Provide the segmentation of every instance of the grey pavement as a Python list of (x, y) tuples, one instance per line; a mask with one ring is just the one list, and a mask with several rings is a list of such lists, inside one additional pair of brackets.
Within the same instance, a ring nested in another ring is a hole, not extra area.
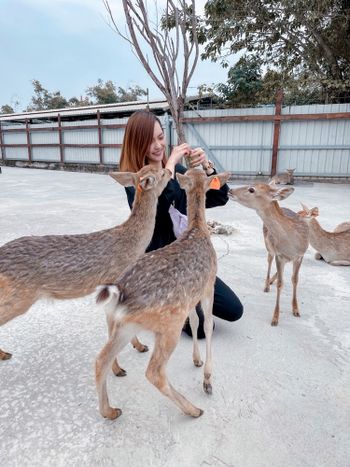
[[(192, 340), (184, 334), (168, 365), (169, 378), (173, 385), (205, 412), (198, 420), (187, 417), (150, 385), (144, 375), (150, 354), (139, 354), (129, 345), (121, 352), (120, 361), (129, 374), (124, 379), (109, 375), (108, 386), (112, 403), (123, 410), (122, 416), (114, 421), (103, 420), (99, 413), (94, 378), (94, 360), (107, 339), (104, 312), (94, 304), (94, 295), (71, 301), (39, 301), (26, 314), (0, 327), (0, 347), (13, 353), (12, 360), (0, 362), (0, 467), (31, 466), (152, 466), (317, 467), (345, 467), (350, 465), (350, 267), (334, 267), (314, 259), (314, 250), (309, 247), (301, 267), (299, 288), (300, 318), (293, 317), (291, 310), (291, 265), (286, 266), (279, 327), (270, 327), (275, 298), (275, 286), (269, 294), (263, 293), (266, 258), (261, 221), (255, 212), (230, 201), (226, 206), (207, 210), (207, 218), (236, 227), (233, 235), (212, 237), (219, 259), (219, 276), (236, 291), (246, 309), (240, 322), (230, 323), (217, 319), (213, 339), (214, 376), (212, 397), (202, 391), (202, 370), (192, 365)], [(63, 172), (3, 167), (0, 177), (0, 245), (20, 236), (90, 232), (110, 227), (124, 221), (129, 215), (124, 189), (107, 175)], [(296, 185), (295, 193), (281, 204), (295, 210), (300, 208), (300, 201), (311, 207), (318, 206), (320, 210), (319, 222), (327, 229), (332, 229), (341, 222), (350, 220), (350, 185), (316, 184)], [(152, 348), (153, 336), (143, 331), (138, 337)], [(206, 345), (200, 340), (202, 356)]]

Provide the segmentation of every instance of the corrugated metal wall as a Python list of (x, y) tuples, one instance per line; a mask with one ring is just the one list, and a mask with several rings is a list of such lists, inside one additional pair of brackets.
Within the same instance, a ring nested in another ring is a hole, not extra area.
[[(7, 125), (5, 129), (23, 129), (25, 132), (17, 133), (18, 132), (10, 133), (3, 133), (3, 144), (27, 144), (25, 129), (25, 124), (18, 124), (16, 125)], [(9, 147), (5, 149), (7, 159), (28, 160), (28, 151), (26, 147), (14, 148)], [(0, 154), (0, 157), (2, 157), (2, 154)]]
[[(350, 176), (350, 118), (330, 120), (282, 120), (280, 132), (277, 171), (283, 171), (287, 168), (296, 168), (295, 174), (309, 176)], [(187, 123), (185, 129), (187, 140), (193, 147), (201, 146), (220, 169), (228, 170), (240, 175), (270, 174), (271, 169), (274, 121), (205, 122)], [(97, 128), (64, 131), (65, 126), (97, 125), (97, 120), (62, 122), (62, 139), (64, 144), (83, 145), (99, 143)], [(263, 108), (185, 111), (185, 118), (209, 117), (274, 115), (275, 107), (263, 107)], [(350, 104), (333, 104), (327, 105), (292, 106), (282, 108), (282, 115), (350, 112)], [(64, 162), (81, 163), (100, 163), (98, 147), (64, 147)], [(60, 162), (60, 148), (56, 147), (32, 147), (32, 161)], [(31, 136), (31, 144), (59, 144), (59, 131), (32, 131)], [(121, 144), (125, 128), (102, 128), (102, 144)], [(21, 160), (28, 160), (28, 147), (5, 147), (6, 159)], [(25, 132), (3, 132), (3, 144), (27, 144)], [(120, 155), (120, 148), (103, 148), (103, 162), (107, 164), (118, 164)], [(161, 119), (169, 144), (176, 145), (176, 134), (169, 118), (166, 113)], [(125, 124), (128, 118), (115, 118), (113, 119), (101, 119), (101, 124)], [(59, 125), (51, 122), (29, 125), (34, 128)], [(4, 125), (2, 129), (21, 128), (25, 129), (25, 125)]]
[[(350, 176), (350, 119), (335, 120), (283, 121), (281, 124), (277, 171), (282, 172), (287, 168), (296, 168), (295, 175), (316, 176)], [(239, 174), (245, 175), (262, 173), (269, 174), (271, 169), (273, 134), (273, 122), (266, 121), (250, 122), (243, 122), (223, 123), (195, 123), (186, 125), (186, 137), (191, 145), (205, 147), (210, 157), (226, 170)], [(205, 110), (185, 112), (185, 116), (190, 118), (244, 115), (274, 115), (274, 108), (265, 108), (214, 110)], [(292, 106), (282, 108), (282, 115), (346, 112), (350, 112), (350, 104), (332, 104), (326, 105)], [(177, 138), (173, 133), (174, 142)]]
[[(273, 123), (260, 121), (258, 122), (222, 122), (186, 124), (186, 136), (189, 142), (193, 146), (202, 146), (208, 153), (208, 157), (214, 161), (224, 169), (235, 173), (254, 174), (261, 172), (269, 173), (271, 165), (271, 157), (273, 130)], [(274, 108), (253, 108), (251, 109), (235, 109), (198, 111), (185, 112), (185, 116), (189, 118), (204, 117), (215, 117), (245, 115), (273, 115)]]
[[(284, 121), (281, 126), (280, 141), (278, 159), (278, 170), (282, 171), (288, 168), (296, 168), (296, 175), (339, 176), (350, 176), (350, 119), (342, 120), (322, 120), (300, 121)], [(283, 108), (282, 115), (321, 113), (350, 112), (350, 104), (333, 104), (331, 105), (322, 105), (292, 106)]]

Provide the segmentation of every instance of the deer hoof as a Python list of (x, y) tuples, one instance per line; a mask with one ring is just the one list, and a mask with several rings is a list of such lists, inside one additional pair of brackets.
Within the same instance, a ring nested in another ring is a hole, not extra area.
[(300, 317), (300, 315), (299, 311), (293, 311), (293, 315), (296, 317)]
[(124, 369), (120, 368), (114, 361), (112, 368), (112, 370), (115, 376), (120, 377), (126, 376), (127, 374), (127, 373)]
[(264, 293), (265, 291), (266, 293), (270, 291), (270, 287), (268, 286), (267, 285), (264, 289)]
[(205, 381), (203, 382), (203, 386), (204, 392), (205, 392), (209, 395), (213, 394), (212, 393), (212, 387), (211, 383)]
[(273, 319), (271, 323), (271, 326), (277, 326), (278, 324), (278, 320), (277, 319)]
[(119, 417), (122, 413), (121, 409), (116, 408), (112, 408), (110, 407), (104, 414), (103, 412), (103, 417), (108, 419), (113, 420)]
[(200, 360), (194, 359), (193, 362), (196, 367), (201, 367), (203, 364), (203, 362), (199, 359)]
[(9, 360), (12, 356), (12, 354), (7, 352), (5, 352), (1, 350), (0, 351), (0, 360)]
[(195, 413), (191, 415), (195, 418), (197, 418), (201, 416), (204, 412), (202, 409), (197, 409)]
[(323, 259), (321, 254), (318, 252), (316, 252), (315, 255), (315, 259), (318, 260), (322, 260)]

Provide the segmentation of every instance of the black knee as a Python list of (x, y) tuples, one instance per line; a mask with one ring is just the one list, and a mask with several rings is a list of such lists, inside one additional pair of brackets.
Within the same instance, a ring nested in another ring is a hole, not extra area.
[(240, 303), (236, 305), (233, 313), (229, 314), (227, 320), (228, 321), (232, 322), (237, 321), (242, 317), (244, 310), (243, 305)]

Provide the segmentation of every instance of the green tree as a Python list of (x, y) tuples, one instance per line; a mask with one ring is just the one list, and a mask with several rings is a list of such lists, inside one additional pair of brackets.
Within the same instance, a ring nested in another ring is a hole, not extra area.
[(206, 36), (206, 45), (203, 58), (220, 59), (226, 67), (228, 55), (243, 52), (255, 56), (262, 64), (294, 76), (308, 78), (313, 82), (317, 81), (319, 88), (340, 99), (350, 92), (350, 0), (280, 0), (276, 3), (269, 0), (208, 0), (205, 6), (206, 20), (202, 26)]
[(31, 101), (29, 105), (26, 110), (29, 111), (35, 111), (53, 109), (68, 107), (68, 101), (61, 95), (60, 91), (56, 91), (51, 93), (46, 89), (42, 85), (39, 80), (33, 80), (32, 82), (34, 89), (34, 96), (32, 96)]
[(219, 84), (216, 88), (219, 95), (225, 103), (227, 105), (250, 105), (256, 101), (256, 98), (262, 86), (261, 71), (260, 63), (253, 57), (244, 57), (246, 56), (240, 58), (240, 59), (235, 66), (229, 69), (227, 82)]
[(145, 90), (138, 86), (131, 87), (124, 89), (121, 87), (117, 87), (110, 79), (104, 83), (102, 79), (98, 79), (97, 84), (93, 86), (87, 88), (86, 94), (93, 99), (92, 104), (109, 104), (113, 103), (134, 101), (138, 100), (140, 96), (144, 96), (148, 93)]
[(5, 114), (14, 113), (14, 111), (13, 107), (7, 104), (3, 105), (2, 105), (0, 110), (0, 114)]
[(115, 84), (110, 80), (109, 80), (104, 83), (102, 79), (98, 79), (98, 81), (96, 85), (87, 88), (86, 94), (93, 99), (93, 104), (107, 104), (114, 103), (118, 102), (117, 92)]
[(140, 97), (145, 96), (147, 95), (147, 91), (136, 85), (137, 86), (130, 87), (126, 89), (124, 89), (120, 87), (118, 87), (118, 102), (126, 102), (137, 101)]

